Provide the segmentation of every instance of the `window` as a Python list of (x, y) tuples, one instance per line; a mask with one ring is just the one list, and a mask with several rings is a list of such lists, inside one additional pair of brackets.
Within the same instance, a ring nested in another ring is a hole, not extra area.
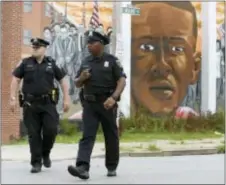
[(32, 37), (32, 33), (31, 30), (23, 30), (23, 44), (28, 45), (30, 45), (30, 41)]
[(52, 11), (51, 13), (52, 9), (51, 11), (52, 8), (47, 1), (45, 4), (45, 16), (50, 17), (51, 17), (51, 15)]
[(24, 8), (24, 12), (27, 13), (32, 12), (32, 2), (26, 1), (24, 1), (23, 4)]

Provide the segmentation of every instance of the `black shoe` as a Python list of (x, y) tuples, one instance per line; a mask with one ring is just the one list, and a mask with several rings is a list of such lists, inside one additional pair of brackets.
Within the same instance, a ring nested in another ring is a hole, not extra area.
[(34, 166), (33, 164), (30, 172), (33, 173), (37, 173), (41, 172), (41, 165), (39, 164), (35, 164)]
[(68, 171), (72, 176), (79, 177), (81, 179), (85, 180), (89, 179), (89, 173), (84, 167), (84, 166), (75, 167), (71, 165), (69, 166), (68, 167)]
[(115, 177), (117, 174), (115, 170), (108, 170), (107, 176), (110, 177)]
[(47, 157), (43, 157), (43, 164), (46, 168), (50, 168), (51, 166), (51, 161), (49, 156)]

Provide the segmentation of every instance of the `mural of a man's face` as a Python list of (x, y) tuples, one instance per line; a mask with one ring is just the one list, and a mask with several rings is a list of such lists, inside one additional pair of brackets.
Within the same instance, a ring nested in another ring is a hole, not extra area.
[(50, 30), (49, 29), (45, 29), (43, 35), (44, 33), (44, 38), (49, 41), (53, 40), (52, 39), (52, 35)]
[(72, 34), (73, 35), (77, 33), (77, 29), (73, 26), (72, 27), (71, 26), (69, 30), (70, 34)]
[(62, 25), (60, 29), (61, 33), (61, 36), (66, 37), (68, 33), (67, 27), (64, 25), (63, 26)]
[(68, 30), (70, 28), (70, 24), (66, 23), (65, 26)]
[(61, 27), (60, 29), (60, 25), (56, 24), (57, 25), (54, 25), (53, 29), (56, 35), (60, 33)]
[(196, 39), (193, 32), (193, 24), (194, 18), (191, 12), (160, 2), (149, 2), (135, 5), (140, 8), (141, 15), (132, 17), (132, 41), (131, 45), (132, 61), (132, 75), (131, 87), (134, 103), (141, 105), (152, 113), (163, 114), (172, 112), (183, 100), (186, 94), (188, 85), (196, 82), (199, 69), (197, 63), (195, 51)]

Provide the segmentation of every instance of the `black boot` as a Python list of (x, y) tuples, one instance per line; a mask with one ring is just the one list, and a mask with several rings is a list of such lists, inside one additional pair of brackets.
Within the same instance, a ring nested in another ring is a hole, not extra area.
[(109, 177), (113, 177), (117, 175), (116, 171), (114, 170), (108, 170), (107, 176)]
[(76, 167), (71, 165), (69, 166), (68, 167), (68, 171), (72, 176), (79, 177), (81, 179), (85, 180), (89, 179), (89, 173), (87, 169), (86, 170), (85, 166), (80, 166)]
[(44, 156), (43, 159), (43, 164), (46, 168), (50, 168), (51, 166), (51, 160), (49, 156)]
[(41, 172), (41, 164), (34, 164), (34, 166), (33, 164), (30, 172), (33, 173), (37, 173)]

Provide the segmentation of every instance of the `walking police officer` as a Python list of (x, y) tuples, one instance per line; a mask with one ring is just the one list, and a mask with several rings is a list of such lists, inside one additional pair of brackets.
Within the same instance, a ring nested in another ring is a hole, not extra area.
[(23, 108), (23, 120), (28, 132), (32, 166), (31, 173), (37, 173), (41, 171), (42, 163), (43, 159), (43, 165), (48, 168), (51, 167), (50, 152), (54, 144), (58, 129), (59, 121), (59, 116), (56, 109), (56, 104), (58, 100), (58, 92), (56, 88), (54, 88), (54, 78), (59, 81), (63, 90), (64, 96), (64, 111), (68, 111), (69, 107), (69, 100), (68, 89), (67, 84), (64, 78), (65, 76), (65, 72), (57, 67), (53, 59), (45, 56), (46, 47), (50, 44), (45, 40), (38, 38), (31, 39), (31, 41), (33, 52), (31, 57), (25, 58), (21, 61), (13, 72), (13, 76), (11, 86), (10, 106), (12, 111), (16, 110), (15, 109), (16, 101), (16, 95), (19, 83), (23, 78), (22, 93), (20, 96), (20, 104)]
[(68, 172), (72, 175), (84, 179), (88, 179), (89, 177), (90, 159), (94, 144), (99, 124), (101, 121), (103, 132), (104, 132), (106, 153), (105, 164), (108, 171), (107, 176), (116, 176), (116, 171), (119, 160), (119, 139), (117, 126), (116, 124), (117, 102), (125, 86), (125, 76), (117, 58), (110, 54), (104, 52), (104, 45), (110, 44), (108, 38), (93, 30), (88, 38), (88, 48), (91, 55), (85, 58), (77, 75), (75, 82), (77, 87), (83, 87), (83, 94), (84, 98), (83, 107), (83, 136), (79, 143), (79, 147), (76, 166), (68, 166)]

